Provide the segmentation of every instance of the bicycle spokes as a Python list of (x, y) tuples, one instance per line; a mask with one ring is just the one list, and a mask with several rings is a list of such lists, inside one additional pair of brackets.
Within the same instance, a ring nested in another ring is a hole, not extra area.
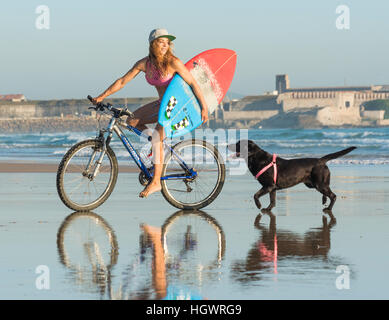
[(172, 151), (168, 156), (163, 171), (162, 185), (165, 198), (173, 205), (180, 208), (199, 208), (204, 206), (211, 202), (217, 195), (220, 191), (224, 181), (225, 169), (216, 149), (203, 141), (187, 140), (174, 147)]
[(59, 167), (57, 178), (57, 188), (61, 198), (67, 206), (75, 210), (89, 210), (98, 206), (107, 198), (112, 191), (117, 177), (117, 162), (112, 151), (108, 150), (105, 152), (101, 149), (96, 148), (96, 140), (89, 140), (80, 143), (70, 150), (65, 156)]

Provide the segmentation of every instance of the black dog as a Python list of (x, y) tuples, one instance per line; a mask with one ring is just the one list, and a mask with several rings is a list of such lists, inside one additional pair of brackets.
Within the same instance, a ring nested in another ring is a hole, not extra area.
[[(331, 211), (336, 200), (336, 195), (330, 190), (330, 171), (326, 164), (327, 161), (340, 157), (354, 150), (357, 147), (351, 147), (335, 153), (329, 154), (321, 158), (307, 158), (293, 159), (289, 160), (277, 157), (275, 162), (276, 168), (273, 165), (256, 178), (263, 186), (254, 196), (255, 204), (260, 210), (261, 204), (258, 198), (270, 192), (270, 205), (263, 211), (270, 211), (275, 207), (276, 199), (276, 190), (288, 188), (303, 182), (309, 188), (314, 188), (323, 194), (322, 203), (325, 204), (328, 196), (331, 201), (329, 205), (324, 211)], [(273, 155), (268, 153), (260, 148), (251, 140), (243, 140), (228, 146), (229, 150), (236, 152), (235, 157), (239, 157), (244, 158), (251, 173), (256, 177), (262, 169), (272, 163), (273, 159)], [(275, 171), (277, 171), (276, 182), (274, 175)]]

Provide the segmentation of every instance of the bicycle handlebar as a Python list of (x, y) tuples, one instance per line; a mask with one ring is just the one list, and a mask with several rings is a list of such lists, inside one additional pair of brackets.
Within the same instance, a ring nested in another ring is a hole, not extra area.
[[(107, 103), (108, 104), (102, 104), (104, 103), (100, 102), (96, 104), (96, 107), (90, 107), (97, 111), (100, 110), (100, 111), (104, 111), (104, 108), (114, 113), (115, 118), (119, 118), (123, 116), (128, 116), (131, 118), (135, 117), (134, 116), (133, 113), (129, 111), (126, 109), (122, 109), (114, 108), (111, 104)], [(93, 98), (89, 95), (86, 97), (93, 103), (94, 103)]]

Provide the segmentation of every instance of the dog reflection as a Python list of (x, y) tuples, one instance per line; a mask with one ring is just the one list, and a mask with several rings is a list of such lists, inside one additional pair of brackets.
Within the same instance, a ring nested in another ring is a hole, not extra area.
[(302, 236), (287, 230), (276, 230), (276, 218), (272, 212), (265, 214), (270, 217), (270, 222), (268, 227), (260, 223), (263, 216), (260, 213), (256, 218), (254, 224), (257, 229), (261, 231), (260, 237), (251, 247), (248, 253), (245, 261), (237, 261), (232, 265), (233, 277), (242, 282), (257, 280), (261, 279), (261, 271), (270, 270), (273, 274), (278, 274), (278, 261), (286, 257), (302, 257), (308, 259), (315, 256), (322, 256), (326, 258), (330, 248), (330, 230), (337, 222), (330, 212), (330, 223), (324, 215), (322, 227), (311, 230), (307, 232)]

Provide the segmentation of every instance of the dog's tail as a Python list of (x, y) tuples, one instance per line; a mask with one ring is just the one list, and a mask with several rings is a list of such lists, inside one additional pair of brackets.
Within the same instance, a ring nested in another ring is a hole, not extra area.
[(338, 158), (347, 154), (357, 148), (353, 146), (343, 150), (333, 153), (323, 156), (320, 160), (325, 162)]

